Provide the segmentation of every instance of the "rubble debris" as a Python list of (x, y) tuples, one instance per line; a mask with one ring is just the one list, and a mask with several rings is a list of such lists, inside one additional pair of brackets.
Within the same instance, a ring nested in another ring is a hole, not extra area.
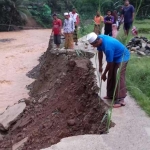
[(131, 39), (126, 47), (132, 52), (130, 53), (136, 53), (141, 56), (150, 56), (150, 41), (145, 37), (133, 37), (135, 38)]
[(13, 123), (18, 119), (23, 112), (25, 110), (26, 106), (25, 102), (20, 102), (22, 103), (18, 103), (12, 106), (7, 108), (4, 113), (3, 112), (0, 116), (0, 130), (3, 131), (7, 131), (11, 125)]

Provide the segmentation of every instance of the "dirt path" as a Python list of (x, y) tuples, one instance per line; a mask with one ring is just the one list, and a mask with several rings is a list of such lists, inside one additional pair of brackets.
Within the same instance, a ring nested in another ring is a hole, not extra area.
[(44, 51), (46, 51), (48, 43), (51, 30), (45, 30), (41, 29), (43, 30), (28, 30), (16, 32), (4, 32), (0, 33), (0, 113), (1, 113), (5, 110), (8, 105), (11, 105), (15, 103), (20, 99), (28, 97), (28, 90), (26, 89), (26, 85), (28, 85), (33, 82), (33, 79), (28, 78), (26, 75), (32, 68), (38, 64), (38, 59)]

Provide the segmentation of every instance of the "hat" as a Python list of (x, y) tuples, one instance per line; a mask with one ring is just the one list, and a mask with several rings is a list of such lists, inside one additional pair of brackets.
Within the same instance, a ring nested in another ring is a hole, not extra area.
[(65, 16), (69, 15), (69, 13), (67, 12), (65, 12), (64, 15)]
[(87, 35), (87, 40), (90, 44), (94, 42), (97, 38), (98, 37), (96, 33), (93, 32)]

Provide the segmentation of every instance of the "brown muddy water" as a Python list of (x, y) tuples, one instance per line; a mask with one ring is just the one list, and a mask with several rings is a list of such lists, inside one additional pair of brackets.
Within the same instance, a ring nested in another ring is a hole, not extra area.
[(39, 63), (38, 58), (43, 54), (41, 53), (45, 52), (48, 46), (49, 38), (51, 33), (51, 29), (42, 29), (40, 30), (28, 30), (13, 32), (1, 32), (0, 35), (0, 113), (1, 113), (9, 106), (13, 105), (13, 104), (18, 102), (20, 99), (29, 97), (28, 96), (28, 92), (29, 92), (26, 87), (27, 85), (31, 84), (34, 80), (30, 78), (29, 78), (25, 75), (34, 67)]

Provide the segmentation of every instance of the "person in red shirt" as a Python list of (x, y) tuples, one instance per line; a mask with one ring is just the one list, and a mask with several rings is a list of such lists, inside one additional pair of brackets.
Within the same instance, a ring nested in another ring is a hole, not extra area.
[(58, 49), (60, 48), (61, 40), (61, 34), (62, 22), (59, 18), (58, 20), (57, 14), (53, 14), (53, 27), (52, 32), (54, 35), (54, 45), (55, 43)]

